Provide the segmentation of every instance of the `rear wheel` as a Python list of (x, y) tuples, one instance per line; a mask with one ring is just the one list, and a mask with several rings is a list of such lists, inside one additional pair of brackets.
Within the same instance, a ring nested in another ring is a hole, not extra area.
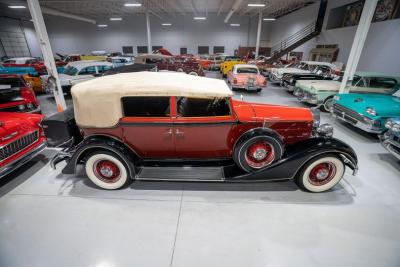
[(279, 141), (272, 137), (265, 135), (260, 136), (256, 136), (249, 139), (238, 146), (235, 150), (234, 155), (234, 159), (237, 165), (242, 169), (247, 172), (258, 170), (268, 166), (277, 160), (282, 156), (283, 149)]
[(109, 190), (117, 189), (121, 188), (125, 185), (130, 181), (129, 177), (129, 173), (128, 169), (120, 157), (114, 153), (107, 151), (98, 151), (89, 155), (86, 161), (85, 166), (86, 173), (90, 180), (95, 184), (101, 188)]
[(324, 155), (315, 158), (306, 163), (296, 177), (295, 182), (304, 190), (311, 192), (323, 192), (328, 190), (334, 187), (342, 178), (344, 174), (345, 169), (345, 165), (340, 159), (333, 155)]
[(197, 73), (193, 71), (192, 71), (188, 73), (189, 75), (198, 76), (198, 73)]

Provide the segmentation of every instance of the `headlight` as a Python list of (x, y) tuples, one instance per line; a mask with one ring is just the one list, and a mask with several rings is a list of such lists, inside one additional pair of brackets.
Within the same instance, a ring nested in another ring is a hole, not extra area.
[(21, 111), (25, 109), (25, 105), (21, 104), (22, 105), (18, 105), (18, 109)]
[(398, 133), (400, 132), (400, 124), (396, 123), (394, 124), (393, 125), (391, 129), (393, 132)]
[(340, 96), (339, 95), (335, 95), (333, 99), (336, 101), (339, 101), (340, 100)]
[(329, 124), (324, 124), (320, 125), (317, 129), (317, 131), (318, 135), (322, 136), (331, 137), (333, 136), (333, 126)]
[(377, 116), (377, 113), (375, 109), (370, 107), (367, 107), (366, 110), (367, 113), (373, 116)]
[(28, 109), (31, 109), (35, 106), (31, 103), (28, 103), (27, 106)]
[(316, 128), (320, 125), (320, 110), (316, 108), (311, 108), (311, 110), (313, 117), (313, 127)]

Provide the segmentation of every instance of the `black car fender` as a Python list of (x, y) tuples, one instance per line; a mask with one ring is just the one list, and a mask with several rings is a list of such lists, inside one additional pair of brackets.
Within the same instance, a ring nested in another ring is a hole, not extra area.
[(87, 153), (96, 149), (107, 150), (112, 152), (118, 155), (125, 163), (129, 170), (130, 176), (132, 178), (134, 177), (136, 172), (134, 162), (140, 159), (136, 152), (131, 149), (125, 145), (122, 141), (117, 138), (113, 136), (103, 135), (92, 135), (84, 138), (84, 140), (77, 145), (72, 151), (63, 152), (64, 154), (69, 153), (69, 159), (67, 160), (67, 164), (62, 171), (62, 173), (67, 174), (71, 174), (75, 173), (76, 167), (83, 159)]

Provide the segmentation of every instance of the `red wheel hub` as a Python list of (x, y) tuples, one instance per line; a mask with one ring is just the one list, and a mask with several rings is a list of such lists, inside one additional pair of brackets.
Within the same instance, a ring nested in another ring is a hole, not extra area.
[(119, 180), (120, 176), (120, 170), (118, 166), (113, 162), (108, 160), (98, 160), (94, 165), (94, 172), (97, 178), (104, 182), (109, 183), (113, 183)]
[(309, 174), (309, 180), (312, 184), (317, 186), (324, 185), (331, 181), (336, 174), (336, 168), (334, 164), (330, 162), (325, 162), (317, 165), (313, 167)]
[(263, 168), (271, 163), (272, 163), (275, 158), (274, 148), (267, 142), (263, 141), (259, 141), (249, 146), (247, 149), (245, 156), (246, 161), (249, 166), (255, 169)]

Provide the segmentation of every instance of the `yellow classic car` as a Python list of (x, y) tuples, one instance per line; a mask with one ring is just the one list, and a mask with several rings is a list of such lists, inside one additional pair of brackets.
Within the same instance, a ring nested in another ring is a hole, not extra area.
[(234, 65), (239, 64), (245, 64), (244, 60), (243, 62), (239, 57), (232, 57), (228, 56), (230, 57), (226, 57), (224, 62), (221, 63), (220, 68), (220, 72), (221, 72), (223, 77), (225, 78), (229, 72), (230, 71), (233, 69)]
[(44, 87), (42, 83), (42, 81), (39, 75), (36, 76), (28, 74), (27, 74), (22, 75), (22, 76), (26, 83), (33, 89), (35, 93), (44, 93), (45, 91)]

